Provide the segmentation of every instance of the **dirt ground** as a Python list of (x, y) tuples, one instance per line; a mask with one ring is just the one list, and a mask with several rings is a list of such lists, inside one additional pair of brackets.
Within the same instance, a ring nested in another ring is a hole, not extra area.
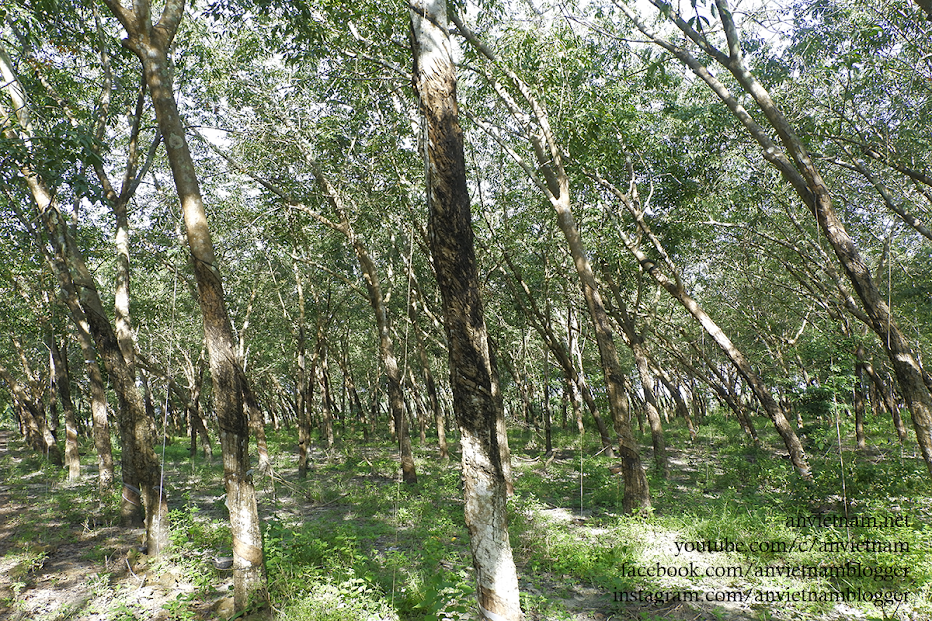
[[(40, 470), (22, 477), (22, 460), (36, 460), (10, 431), (0, 431), (0, 621), (123, 621), (226, 620), (232, 616), (232, 579), (218, 572), (210, 577), (211, 591), (206, 594), (183, 569), (165, 561), (153, 562), (140, 552), (144, 532), (140, 529), (128, 529), (99, 517), (105, 513), (62, 506), (63, 500), (77, 495), (64, 493), (68, 482), (49, 482)], [(579, 585), (568, 586), (555, 575), (551, 581), (545, 575), (533, 585), (522, 585), (529, 595), (558, 602), (574, 621), (688, 620), (693, 621), (720, 619), (744, 621), (760, 618), (745, 608), (698, 607), (691, 604), (653, 605), (613, 604), (605, 592)], [(339, 522), (356, 508), (338, 502), (312, 505), (290, 497), (287, 506), (297, 519), (323, 511)], [(565, 509), (554, 508), (541, 512), (542, 520), (577, 524), (581, 538), (599, 538), (599, 529)], [(649, 545), (653, 536), (656, 549), (670, 549), (669, 534), (645, 532), (643, 538)], [(271, 612), (241, 619), (252, 621), (268, 621)], [(527, 621), (551, 621), (530, 613)], [(85, 473), (84, 488), (91, 483), (92, 473)], [(205, 551), (205, 562), (214, 551)]]
[[(168, 565), (148, 567), (148, 558), (138, 553), (143, 532), (103, 522), (95, 515), (85, 513), (78, 520), (72, 511), (59, 518), (55, 507), (49, 505), (52, 486), (38, 474), (18, 479), (3, 471), (0, 475), (0, 619), (38, 621), (97, 621), (142, 618), (158, 621), (172, 619), (172, 605), (178, 598), (194, 592), (194, 587)], [(8, 430), (0, 430), (0, 455), (6, 455), (5, 463), (14, 464), (26, 458), (26, 451)], [(201, 618), (221, 618), (232, 603), (227, 597), (218, 597), (216, 601), (202, 602)], [(119, 602), (113, 597), (119, 592)]]
[[(49, 483), (38, 470), (34, 475), (12, 476), (12, 472), (2, 472), (0, 479), (0, 620), (57, 621), (127, 621), (133, 619), (168, 621), (175, 619), (225, 619), (232, 616), (231, 579), (220, 583), (208, 598), (196, 593), (196, 587), (181, 570), (165, 562), (153, 563), (140, 551), (144, 531), (106, 522), (92, 511), (77, 514), (51, 505), (57, 487), (65, 487), (69, 483)], [(581, 587), (569, 589), (555, 581), (549, 594), (535, 591), (533, 595), (560, 599), (566, 609), (579, 621), (600, 621), (647, 618), (692, 619), (712, 618), (696, 610), (678, 606), (630, 608), (623, 612), (607, 607), (605, 593)], [(10, 431), (0, 430), (0, 456), (5, 456), (3, 463), (15, 465), (31, 456)], [(553, 519), (570, 519), (555, 512)], [(325, 509), (339, 512), (341, 507), (330, 506)]]

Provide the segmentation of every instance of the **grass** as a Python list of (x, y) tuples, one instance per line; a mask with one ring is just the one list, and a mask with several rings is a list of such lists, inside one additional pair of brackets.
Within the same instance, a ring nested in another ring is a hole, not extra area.
[[(909, 606), (851, 601), (846, 606), (870, 619), (930, 617), (932, 487), (922, 461), (896, 444), (876, 444), (864, 455), (844, 446), (842, 471), (834, 422), (810, 425), (805, 432), (815, 479), (803, 483), (781, 455), (777, 436), (760, 421), (761, 446), (747, 445), (736, 423), (716, 413), (706, 419), (694, 444), (675, 422), (666, 431), (673, 461), (670, 479), (659, 478), (646, 459), (655, 508), (648, 517), (621, 516), (622, 483), (608, 468), (615, 463), (599, 453), (594, 438), (580, 443), (578, 438), (556, 430), (554, 445), (563, 447), (550, 462), (538, 452), (532, 431), (513, 431), (515, 494), (510, 503), (512, 547), (519, 570), (523, 605), (528, 619), (662, 619), (699, 618), (739, 618), (727, 603), (699, 602), (687, 610), (669, 594), (688, 591), (697, 593), (874, 590), (911, 594)], [(419, 484), (410, 488), (397, 482), (395, 454), (384, 446), (346, 439), (332, 452), (317, 451), (307, 480), (296, 479), (291, 433), (271, 433), (269, 439), (275, 476), (257, 479), (270, 593), (277, 619), (297, 621), (472, 619), (475, 600), (468, 535), (463, 523), (459, 465), (441, 463), (430, 446), (416, 448)], [(173, 547), (168, 558), (150, 573), (172, 571), (193, 588), (161, 606), (168, 619), (214, 619), (210, 603), (229, 594), (230, 571), (215, 568), (215, 558), (231, 555), (219, 459), (189, 458), (185, 439), (176, 439), (165, 446), (165, 467), (169, 481)], [(87, 517), (93, 507), (98, 528), (119, 523), (117, 498), (108, 498), (101, 509), (93, 479), (69, 485), (61, 473), (32, 457), (14, 463), (6, 454), (0, 458), (14, 497), (40, 496), (59, 525), (90, 529)], [(13, 602), (46, 560), (43, 549), (28, 544), (63, 542), (68, 530), (48, 528), (49, 511), (21, 516), (6, 555), (19, 554), (25, 569)], [(862, 567), (909, 567), (909, 575), (880, 580), (862, 576), (806, 578), (754, 575), (778, 567), (827, 567), (840, 563), (860, 563)], [(849, 515), (910, 516), (908, 528), (791, 527), (787, 520), (817, 514), (844, 515), (846, 505)], [(745, 619), (825, 619), (836, 605), (822, 602), (751, 603), (739, 607)], [(94, 590), (109, 597), (105, 619), (145, 619), (145, 613), (111, 580), (94, 582)], [(704, 571), (741, 567), (743, 576), (631, 576), (624, 568), (683, 567), (691, 564)], [(713, 553), (677, 551), (676, 543), (729, 541), (744, 547)], [(842, 554), (812, 543), (833, 542), (876, 542)], [(889, 437), (888, 422), (870, 419), (868, 429), (871, 439)], [(104, 542), (96, 552), (98, 565), (121, 550), (118, 544)], [(616, 601), (619, 593), (652, 594), (638, 603)], [(840, 421), (842, 438), (854, 437), (847, 421)]]

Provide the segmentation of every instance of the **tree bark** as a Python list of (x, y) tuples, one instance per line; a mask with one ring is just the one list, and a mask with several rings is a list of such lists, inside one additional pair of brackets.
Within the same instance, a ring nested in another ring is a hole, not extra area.
[(463, 137), (458, 118), (455, 74), (447, 25), (446, 3), (442, 0), (427, 0), (410, 10), (415, 86), (426, 126), (427, 184), (430, 247), (443, 303), (455, 413), (461, 430), (462, 463), (464, 482), (465, 512), (476, 576), (480, 618), (491, 621), (518, 621), (522, 619), (516, 570), (512, 556), (507, 526), (507, 464), (503, 463), (505, 435), (500, 432), (503, 418), (498, 380), (483, 315), (466, 178)]
[[(136, 373), (135, 354), (135, 338), (132, 327), (130, 312), (130, 286), (131, 280), (129, 242), (129, 226), (127, 208), (128, 197), (116, 197), (111, 190), (109, 196), (115, 219), (116, 229), (115, 242), (117, 258), (114, 297), (115, 336), (126, 367), (126, 373), (135, 378)], [(120, 422), (121, 444), (124, 448), (121, 454), (121, 469), (123, 473), (124, 490), (121, 499), (121, 514), (125, 526), (136, 526), (143, 523), (145, 517), (139, 506), (139, 494), (135, 491), (139, 481), (133, 462), (133, 453), (125, 448), (134, 445), (132, 415), (127, 411), (130, 406), (123, 397), (118, 399), (121, 415), (117, 418)]]
[[(136, 384), (136, 340), (130, 313), (130, 288), (131, 284), (128, 205), (149, 165), (161, 138), (157, 132), (149, 150), (149, 157), (140, 171), (138, 167), (138, 142), (145, 100), (145, 80), (137, 95), (129, 141), (126, 165), (119, 194), (115, 190), (102, 164), (96, 163), (94, 168), (115, 217), (116, 268), (114, 294), (114, 332), (122, 358), (125, 374)], [(144, 467), (143, 462), (152, 458), (144, 453), (137, 455), (136, 449), (138, 426), (145, 423), (149, 428), (149, 443), (155, 436), (155, 423), (147, 390), (143, 396), (143, 413), (139, 412), (135, 396), (118, 391), (119, 414), (118, 419), (123, 451), (121, 455), (121, 469), (123, 473), (124, 488), (121, 500), (121, 511), (126, 525), (137, 525), (144, 516), (140, 513), (138, 487), (141, 483), (136, 467)], [(113, 84), (109, 57), (98, 20), (97, 25), (100, 38), (100, 52), (104, 83), (100, 100), (96, 134), (98, 139), (103, 139), (110, 107), (111, 92)], [(158, 503), (159, 511), (167, 511), (161, 480), (157, 486), (159, 493), (148, 498)], [(157, 554), (167, 543), (162, 532), (153, 553)], [(159, 516), (157, 524), (166, 518)], [(167, 525), (162, 527), (167, 534)]]
[(175, 100), (167, 53), (184, 13), (184, 0), (167, 0), (158, 22), (153, 25), (148, 1), (135, 1), (131, 11), (124, 8), (118, 0), (106, 0), (106, 4), (123, 25), (128, 35), (125, 43), (140, 59), (166, 149), (171, 170), (182, 209), (188, 242), (193, 262), (214, 390), (213, 395), (219, 427), (224, 466), (224, 476), (233, 542), (234, 601), (237, 610), (245, 609), (249, 600), (255, 597), (267, 601), (260, 525), (248, 454), (249, 426), (243, 403), (243, 391), (233, 335), (196, 172)]
[(78, 432), (76, 424), (75, 411), (71, 393), (70, 376), (66, 362), (67, 357), (54, 334), (48, 333), (47, 344), (50, 350), (51, 370), (61, 406), (65, 422), (66, 435), (65, 442), (65, 464), (69, 473), (68, 477), (72, 482), (80, 477), (80, 459), (78, 445)]

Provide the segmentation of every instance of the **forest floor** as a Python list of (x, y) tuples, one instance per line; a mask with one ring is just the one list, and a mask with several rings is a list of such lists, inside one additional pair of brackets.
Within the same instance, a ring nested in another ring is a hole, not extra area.
[[(538, 435), (529, 431), (512, 435), (516, 495), (511, 502), (511, 537), (528, 621), (669, 621), (797, 619), (817, 620), (860, 619), (932, 620), (932, 490), (922, 461), (896, 445), (881, 444), (862, 454), (842, 445), (843, 470), (827, 429), (805, 429), (816, 478), (804, 484), (792, 471), (773, 434), (764, 430), (761, 448), (735, 442), (739, 432), (729, 420), (711, 420), (693, 443), (676, 428), (670, 429), (670, 477), (662, 478), (647, 460), (656, 511), (647, 518), (620, 515), (622, 484), (596, 447), (558, 432), (552, 457), (543, 456)], [(273, 609), (239, 618), (296, 621), (474, 619), (472, 572), (456, 461), (442, 463), (430, 443), (417, 451), (418, 485), (399, 484), (394, 452), (385, 446), (348, 442), (331, 451), (317, 450), (307, 479), (298, 479), (289, 433), (270, 437), (273, 472), (256, 478)], [(143, 532), (120, 527), (116, 496), (99, 501), (92, 453), (83, 458), (83, 478), (73, 483), (23, 446), (13, 433), (3, 430), (0, 441), (0, 619), (102, 621), (227, 619), (233, 615), (230, 571), (217, 568), (230, 553), (219, 458), (188, 457), (184, 438), (168, 444), (163, 461), (170, 494), (173, 547), (162, 560), (150, 559), (139, 551)], [(900, 526), (885, 528), (789, 527), (786, 518), (844, 515), (898, 517)], [(839, 562), (908, 576), (790, 576), (785, 568), (837, 566)], [(793, 602), (793, 594), (836, 594), (842, 591), (882, 595), (871, 602)]]

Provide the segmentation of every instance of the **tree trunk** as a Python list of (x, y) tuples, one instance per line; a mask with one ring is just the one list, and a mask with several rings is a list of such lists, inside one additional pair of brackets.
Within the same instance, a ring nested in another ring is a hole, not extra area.
[(72, 481), (77, 480), (80, 476), (80, 459), (78, 445), (78, 434), (75, 416), (75, 410), (71, 394), (70, 377), (66, 361), (67, 357), (64, 351), (64, 344), (60, 347), (57, 340), (53, 334), (49, 333), (47, 341), (50, 352), (54, 382), (62, 409), (65, 422), (66, 435), (65, 444), (65, 464), (69, 472), (68, 478)]
[(379, 353), (387, 380), (387, 389), (391, 419), (401, 455), (402, 478), (405, 483), (412, 484), (417, 482), (416, 472), (405, 411), (401, 372), (394, 351), (391, 326), (376, 266), (365, 244), (352, 228), (348, 215), (348, 211), (336, 189), (310, 155), (307, 145), (301, 143), (306, 159), (313, 169), (319, 185), (340, 219), (340, 223), (334, 223), (318, 216), (318, 220), (326, 224), (346, 237), (353, 249), (364, 277), (368, 301), (374, 312), (379, 339)]
[[(127, 427), (120, 432), (130, 443), (122, 449), (132, 456), (134, 472), (140, 483), (147, 514), (147, 544), (150, 555), (158, 555), (168, 542), (168, 526), (166, 498), (161, 486), (159, 462), (152, 448), (151, 428), (148, 423), (142, 399), (120, 350), (114, 330), (102, 306), (95, 279), (88, 269), (55, 199), (44, 179), (25, 167), (22, 171), (35, 201), (40, 219), (46, 231), (48, 241), (54, 250), (54, 255), (46, 253), (46, 258), (59, 283), (63, 298), (75, 322), (90, 378), (100, 374), (95, 360), (98, 352), (106, 367), (115, 391), (126, 407), (120, 419)], [(21, 133), (17, 135), (11, 128), (3, 133), (17, 141), (30, 138), (31, 122), (28, 116), (28, 107), (5, 52), (0, 49), (0, 65), (8, 93), (14, 100)], [(106, 399), (101, 378), (99, 403), (106, 404)], [(104, 444), (103, 432), (100, 428), (99, 443)], [(92, 379), (92, 391), (97, 380)]]
[(108, 416), (108, 406), (106, 390), (96, 357), (96, 351), (90, 342), (90, 338), (82, 336), (79, 329), (78, 339), (85, 361), (85, 368), (89, 384), (90, 400), (93, 438), (98, 458), (98, 488), (102, 498), (105, 493), (112, 490), (114, 478), (114, 466)]
[(264, 476), (271, 471), (271, 462), (266, 439), (264, 414), (245, 374), (240, 368), (240, 380), (243, 392), (244, 405), (248, 413), (249, 423), (252, 432), (256, 439), (258, 458), (256, 470)]
[(235, 608), (242, 611), (254, 596), (267, 601), (260, 525), (248, 454), (249, 426), (243, 403), (243, 392), (232, 329), (226, 308), (218, 265), (215, 256), (197, 176), (175, 100), (167, 52), (183, 16), (184, 0), (167, 0), (158, 23), (153, 27), (147, 1), (134, 2), (132, 11), (128, 11), (116, 0), (106, 0), (107, 5), (127, 30), (126, 44), (141, 60), (181, 206), (198, 289), (198, 299), (203, 320), (213, 386), (213, 396), (219, 427), (224, 466), (224, 480), (230, 517), (234, 562), (233, 567)]
[(308, 390), (308, 379), (306, 364), (306, 313), (303, 280), (296, 264), (294, 268), (298, 298), (298, 323), (295, 333), (296, 363), (297, 369), (295, 392), (297, 425), (298, 429), (298, 476), (302, 479), (306, 478), (308, 470), (308, 459), (311, 431), (310, 427), (309, 406), (306, 399)]
[(665, 440), (661, 423), (658, 403), (654, 389), (648, 354), (643, 335), (637, 331), (634, 320), (625, 303), (617, 284), (610, 277), (606, 276), (607, 284), (618, 306), (614, 310), (614, 316), (621, 327), (624, 335), (626, 344), (632, 352), (635, 361), (643, 391), (645, 409), (650, 427), (654, 454), (655, 467), (666, 478), (669, 473), (669, 468)]
[[(538, 166), (544, 178), (543, 185), (531, 168), (522, 162), (526, 172), (538, 185), (556, 211), (558, 225), (566, 240), (580, 283), (593, 325), (608, 394), (609, 406), (618, 440), (622, 463), (621, 469), (625, 483), (623, 507), (626, 512), (649, 510), (651, 502), (648, 485), (628, 418), (622, 374), (612, 331), (586, 249), (573, 216), (569, 191), (569, 178), (563, 165), (561, 151), (551, 128), (546, 111), (533, 96), (529, 88), (514, 72), (503, 68), (531, 107), (537, 127), (533, 129), (525, 119), (529, 116), (519, 111), (509, 102), (513, 114), (524, 126), (525, 135), (533, 149)], [(454, 15), (458, 29), (477, 50), (493, 62), (497, 62), (496, 56)]]
[(45, 454), (44, 440), (40, 431), (38, 421), (40, 414), (35, 403), (22, 383), (17, 379), (4, 367), (0, 365), (0, 376), (7, 384), (15, 405), (19, 413), (20, 427), (24, 440), (31, 448), (40, 453)]
[[(891, 362), (901, 394), (910, 410), (919, 446), (928, 470), (932, 475), (932, 394), (924, 379), (923, 370), (907, 340), (900, 330), (861, 257), (857, 247), (849, 236), (834, 211), (829, 191), (813, 167), (807, 171), (814, 197), (808, 203), (825, 235), (831, 244), (861, 301), (870, 320), (870, 325), (879, 338)], [(804, 194), (804, 198), (812, 194)]]
[(854, 401), (856, 440), (858, 450), (865, 450), (867, 447), (864, 426), (865, 404), (865, 396), (864, 391), (866, 370), (865, 372), (863, 361), (866, 357), (866, 353), (863, 346), (859, 344), (856, 350), (855, 378), (854, 393), (853, 397)]
[(630, 513), (649, 509), (651, 505), (648, 484), (627, 415), (627, 406), (623, 380), (613, 333), (589, 260), (570, 209), (568, 180), (564, 180), (551, 190), (555, 199), (551, 201), (557, 212), (558, 224), (566, 239), (580, 280), (593, 325), (605, 379), (610, 409), (619, 441), (619, 449), (622, 462), (622, 473), (625, 483), (623, 506), (624, 511)]
[[(581, 362), (582, 358), (578, 342), (580, 337), (578, 318), (574, 305), (567, 291), (567, 336), (569, 355)], [(583, 437), (585, 430), (582, 413), (582, 397), (577, 381), (571, 377), (567, 377), (566, 386), (569, 400), (571, 404), (576, 421), (578, 433)], [(603, 442), (603, 448), (607, 446)], [(608, 447), (612, 447), (609, 442)]]
[[(520, 284), (526, 298), (526, 304), (510, 279), (505, 282), (513, 292), (516, 300), (524, 312), (525, 318), (530, 321), (549, 351), (553, 353), (564, 372), (577, 387), (596, 423), (603, 449), (607, 456), (614, 457), (611, 439), (586, 382), (582, 364), (582, 358), (577, 338), (573, 338), (574, 330), (569, 329), (569, 352), (561, 339), (556, 338), (548, 315), (541, 312), (530, 288), (519, 271), (513, 263), (508, 252), (504, 250), (503, 258)], [(528, 390), (522, 382), (522, 396), (528, 404), (528, 392), (533, 392), (533, 383)], [(526, 405), (526, 414), (533, 414), (533, 410)], [(576, 364), (571, 356), (575, 357)]]
[[(152, 510), (147, 506), (145, 511), (139, 501), (147, 502), (151, 499), (151, 495), (145, 495), (144, 486), (141, 479), (145, 474), (137, 474), (137, 466), (138, 458), (135, 454), (137, 441), (135, 435), (137, 430), (129, 413), (130, 403), (123, 395), (117, 394), (118, 403), (117, 414), (120, 442), (122, 449), (120, 459), (122, 487), (120, 510), (123, 525), (127, 527), (136, 527), (146, 523), (146, 514)], [(157, 557), (165, 544), (157, 540), (152, 554)], [(149, 542), (147, 537), (147, 547)]]
[[(596, 174), (597, 181), (617, 198), (635, 221), (639, 236), (645, 236), (659, 252), (671, 276), (667, 276), (643, 251), (629, 236), (619, 229), (619, 233), (627, 250), (638, 262), (643, 272), (648, 275), (690, 314), (716, 343), (751, 389), (771, 420), (786, 446), (792, 463), (802, 478), (810, 479), (812, 475), (803, 447), (779, 404), (743, 354), (724, 332), (687, 291), (678, 271), (662, 245), (644, 219), (636, 188), (633, 184), (628, 194)], [(634, 175), (633, 167), (628, 169), (629, 177)]]
[(29, 385), (29, 395), (24, 402), (30, 412), (30, 416), (35, 434), (36, 447), (53, 465), (63, 466), (63, 458), (46, 416), (43, 396), (46, 391), (43, 386), (38, 374), (33, 370), (24, 350), (18, 337), (10, 334), (10, 339), (19, 356), (23, 370)]
[(410, 10), (415, 86), (426, 125), (427, 177), (430, 247), (443, 303), (455, 413), (460, 427), (466, 520), (476, 576), (480, 618), (492, 621), (518, 621), (522, 619), (516, 570), (512, 556), (507, 525), (507, 465), (502, 462), (504, 436), (499, 428), (503, 418), (497, 375), (483, 316), (466, 179), (462, 131), (459, 126), (456, 96), (456, 81), (447, 26), (446, 3), (441, 0), (429, 0)]
[(552, 437), (552, 415), (550, 407), (550, 384), (549, 380), (550, 362), (549, 349), (545, 353), (542, 374), (543, 378), (542, 403), (542, 409), (545, 439), (545, 455), (549, 457), (553, 454)]
[(642, 343), (632, 343), (632, 348), (641, 383), (648, 422), (651, 430), (655, 467), (665, 478), (669, 475), (669, 468), (664, 435), (661, 422), (657, 398), (652, 383), (654, 378), (650, 372), (647, 356)]
[(45, 399), (48, 403), (46, 419), (46, 423), (48, 427), (49, 436), (58, 454), (59, 461), (57, 465), (65, 466), (63, 456), (57, 444), (58, 436), (58, 431), (60, 427), (60, 418), (58, 410), (58, 393), (55, 386), (55, 375), (53, 358), (50, 350), (48, 361), (48, 377), (47, 386), (44, 386)]
[[(114, 301), (115, 332), (119, 348), (126, 367), (126, 373), (135, 377), (135, 344), (130, 315), (130, 282), (129, 227), (126, 201), (116, 197), (111, 202), (116, 222), (115, 244), (117, 253)], [(121, 470), (123, 474), (123, 493), (121, 499), (121, 514), (125, 526), (138, 526), (144, 522), (145, 516), (139, 505), (139, 479), (135, 472), (133, 452), (127, 449), (134, 444), (132, 415), (128, 412), (129, 404), (125, 399), (118, 397), (121, 444), (124, 448), (121, 454)]]
[(412, 295), (408, 310), (409, 316), (415, 335), (416, 346), (428, 396), (430, 409), (435, 423), (441, 459), (445, 461), (449, 459), (449, 452), (446, 437), (444, 420), (438, 397), (435, 383), (424, 344), (421, 329), (418, 323), (415, 305), (415, 296)]
[(320, 349), (320, 355), (319, 362), (316, 366), (316, 379), (319, 385), (320, 389), (322, 411), (321, 430), (321, 435), (325, 442), (328, 450), (333, 448), (335, 443), (332, 405), (330, 397), (327, 376), (327, 371), (328, 361), (327, 356), (328, 352), (326, 342)]
[[(891, 386), (889, 386), (875, 369), (869, 360), (865, 360), (864, 365), (864, 370), (870, 378), (883, 403), (890, 414), (898, 439), (901, 444), (905, 443), (907, 436), (907, 432), (898, 408)], [(883, 377), (887, 377), (886, 372)]]
[(572, 378), (567, 377), (565, 380), (565, 398), (569, 405), (572, 409), (578, 432), (581, 437), (585, 432), (582, 413), (582, 400), (578, 388)]
[(674, 402), (676, 413), (686, 421), (691, 440), (694, 441), (697, 433), (689, 410), (678, 387), (663, 369), (658, 368), (658, 377), (666, 389), (670, 394)]

